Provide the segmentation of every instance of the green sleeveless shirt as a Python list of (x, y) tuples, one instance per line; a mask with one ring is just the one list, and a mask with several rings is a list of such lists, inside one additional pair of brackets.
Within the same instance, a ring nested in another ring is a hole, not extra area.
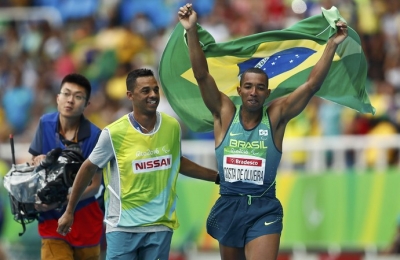
[(126, 227), (160, 225), (175, 229), (179, 226), (175, 212), (176, 200), (176, 183), (180, 167), (180, 159), (181, 155), (180, 144), (181, 132), (179, 123), (176, 119), (161, 112), (161, 119), (160, 126), (154, 133), (148, 134), (141, 133), (132, 126), (127, 115), (123, 117), (106, 127), (109, 131), (116, 161), (118, 172), (109, 172), (110, 166), (104, 170), (104, 181), (107, 188), (105, 198), (107, 214), (107, 222), (116, 227)]

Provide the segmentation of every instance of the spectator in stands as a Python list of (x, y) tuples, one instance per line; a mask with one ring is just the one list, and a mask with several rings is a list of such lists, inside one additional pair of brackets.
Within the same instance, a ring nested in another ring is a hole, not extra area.
[(23, 133), (30, 120), (30, 113), (33, 103), (34, 99), (34, 95), (33, 91), (22, 84), (22, 71), (18, 66), (14, 66), (11, 75), (12, 79), (11, 86), (7, 88), (2, 99), (3, 104), (6, 115), (7, 121), (11, 128), (14, 134), (19, 134)]

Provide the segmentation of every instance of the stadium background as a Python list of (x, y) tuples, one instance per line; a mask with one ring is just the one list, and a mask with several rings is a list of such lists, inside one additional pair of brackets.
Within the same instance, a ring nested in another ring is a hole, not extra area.
[[(200, 16), (200, 24), (220, 42), (263, 31), (285, 28), (306, 17), (320, 13), (320, 7), (336, 6), (349, 25), (359, 33), (368, 62), (368, 90), (372, 105), (378, 110), (375, 115), (364, 115), (315, 97), (304, 112), (290, 122), (285, 137), (284, 154), (277, 182), (277, 193), (284, 207), (285, 215), (280, 259), (383, 259), (385, 250), (394, 238), (400, 213), (399, 194), (399, 153), (400, 143), (398, 135), (400, 118), (400, 0), (394, 0), (214, 0), (193, 0), (193, 4)], [(15, 134), (17, 163), (28, 161), (27, 147), (33, 136), (40, 114), (56, 110), (55, 97), (58, 92), (60, 81), (65, 74), (76, 71), (88, 76), (94, 87), (90, 105), (84, 114), (97, 125), (103, 127), (129, 111), (130, 106), (125, 97), (125, 74), (133, 68), (148, 67), (157, 71), (159, 61), (169, 35), (177, 22), (177, 9), (186, 2), (174, 0), (1, 0), (0, 6), (0, 172), (3, 176), (11, 165), (8, 135)], [(178, 210), (181, 226), (174, 234), (171, 259), (218, 259), (217, 243), (205, 233), (205, 219), (218, 194), (218, 186), (180, 177), (178, 185), (179, 198)], [(35, 223), (29, 224), (27, 233), (20, 238), (21, 226), (13, 220), (9, 211), (7, 195), (1, 186), (1, 196), (5, 219), (1, 235), (2, 246), (9, 259), (39, 259), (40, 245)], [(214, 168), (212, 133), (194, 133), (181, 122), (184, 135), (183, 151), (191, 159)], [(175, 115), (164, 97), (158, 109)]]

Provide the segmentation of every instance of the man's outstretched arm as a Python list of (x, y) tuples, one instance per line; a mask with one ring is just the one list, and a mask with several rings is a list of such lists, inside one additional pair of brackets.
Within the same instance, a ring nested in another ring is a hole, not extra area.
[(204, 167), (197, 164), (183, 156), (181, 158), (180, 173), (186, 176), (198, 179), (215, 182), (217, 178), (218, 174), (218, 172), (214, 170), (207, 168)]
[(336, 22), (337, 29), (337, 33), (332, 37), (328, 41), (324, 51), (321, 57), (312, 70), (306, 82), (299, 87), (292, 93), (282, 100), (281, 111), (281, 119), (286, 122), (293, 118), (302, 112), (307, 105), (309, 101), (314, 95), (321, 87), (328, 73), (334, 57), (338, 45), (344, 41), (348, 34), (347, 29), (347, 25), (341, 21)]
[(221, 110), (222, 106), (223, 98), (228, 98), (219, 91), (215, 82), (214, 78), (210, 75), (206, 58), (199, 41), (199, 38), (197, 30), (197, 14), (193, 9), (191, 4), (186, 4), (179, 9), (178, 16), (180, 21), (187, 33), (187, 40), (190, 58), (194, 75), (200, 88), (201, 94), (205, 104), (215, 117), (220, 117)]

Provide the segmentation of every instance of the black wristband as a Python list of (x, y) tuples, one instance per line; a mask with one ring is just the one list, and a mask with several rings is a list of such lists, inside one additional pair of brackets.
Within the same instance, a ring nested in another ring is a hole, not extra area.
[(218, 172), (217, 175), (217, 176), (215, 180), (215, 184), (219, 185), (220, 183), (220, 176)]

